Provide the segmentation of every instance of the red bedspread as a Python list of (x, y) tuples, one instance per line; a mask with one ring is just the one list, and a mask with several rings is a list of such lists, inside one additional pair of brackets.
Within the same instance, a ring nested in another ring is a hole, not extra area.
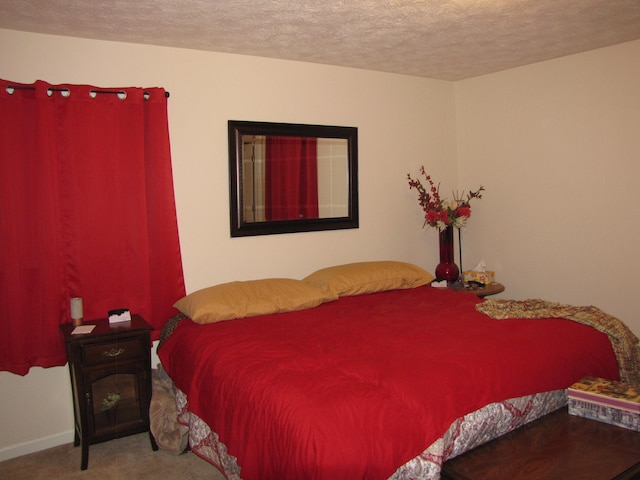
[(184, 319), (158, 352), (163, 365), (179, 389), (187, 395), (190, 410), (208, 423), (239, 462), (242, 479), (324, 479), (328, 480), (385, 479), (441, 436), (453, 420), (494, 401), (567, 387), (586, 374), (614, 379), (619, 377), (614, 354), (606, 335), (586, 326), (565, 319), (495, 320), (475, 311), (476, 296), (428, 287), (349, 297), (308, 310), (199, 325)]

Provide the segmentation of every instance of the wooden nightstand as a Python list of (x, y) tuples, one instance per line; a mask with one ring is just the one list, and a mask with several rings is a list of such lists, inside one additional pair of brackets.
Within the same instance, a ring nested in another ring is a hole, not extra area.
[(444, 463), (442, 470), (442, 480), (554, 480), (577, 479), (619, 480), (636, 480), (640, 478), (640, 433), (600, 422), (568, 414), (567, 409), (563, 408)]
[(61, 325), (69, 367), (74, 405), (75, 431), (74, 446), (81, 445), (81, 469), (85, 470), (88, 465), (88, 445), (148, 430), (153, 451), (159, 449), (149, 429), (149, 408), (151, 397), (150, 332), (153, 328), (138, 315), (133, 315), (131, 321), (112, 324), (106, 319), (85, 322), (84, 325), (96, 325), (91, 333), (76, 335), (71, 334), (75, 327), (70, 324)]
[(468, 288), (464, 286), (458, 285), (451, 285), (446, 288), (448, 288), (456, 291), (473, 293), (479, 297), (484, 298), (487, 296), (494, 295), (503, 292), (505, 289), (505, 285), (498, 283), (494, 283), (476, 288)]

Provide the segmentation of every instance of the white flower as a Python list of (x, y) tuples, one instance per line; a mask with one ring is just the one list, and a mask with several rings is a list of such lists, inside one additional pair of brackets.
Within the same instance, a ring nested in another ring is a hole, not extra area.
[(452, 226), (459, 229), (463, 229), (466, 225), (468, 218), (469, 217), (459, 216), (461, 217), (456, 217), (452, 223)]

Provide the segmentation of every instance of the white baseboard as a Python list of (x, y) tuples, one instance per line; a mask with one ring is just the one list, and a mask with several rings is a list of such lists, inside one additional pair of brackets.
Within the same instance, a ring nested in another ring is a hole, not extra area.
[(50, 448), (69, 443), (74, 442), (74, 433), (72, 429), (68, 431), (45, 437), (22, 443), (6, 447), (0, 449), (0, 462), (13, 458), (44, 450)]

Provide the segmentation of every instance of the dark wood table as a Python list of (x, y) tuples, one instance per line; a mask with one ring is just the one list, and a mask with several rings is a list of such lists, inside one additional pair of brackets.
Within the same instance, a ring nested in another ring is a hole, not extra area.
[(571, 480), (575, 479), (594, 480), (640, 480), (640, 433), (601, 422), (567, 414), (567, 409), (563, 408), (444, 463), (442, 473), (442, 480)]
[(112, 324), (106, 319), (84, 322), (85, 326), (94, 326), (93, 331), (85, 334), (73, 334), (75, 327), (71, 324), (65, 324), (60, 327), (64, 338), (69, 366), (74, 406), (75, 431), (74, 446), (81, 446), (81, 470), (88, 468), (89, 445), (127, 435), (148, 431), (152, 449), (157, 450), (157, 445), (150, 431), (149, 409), (152, 390), (150, 356), (150, 332), (153, 328), (139, 315), (133, 315), (131, 321)]

